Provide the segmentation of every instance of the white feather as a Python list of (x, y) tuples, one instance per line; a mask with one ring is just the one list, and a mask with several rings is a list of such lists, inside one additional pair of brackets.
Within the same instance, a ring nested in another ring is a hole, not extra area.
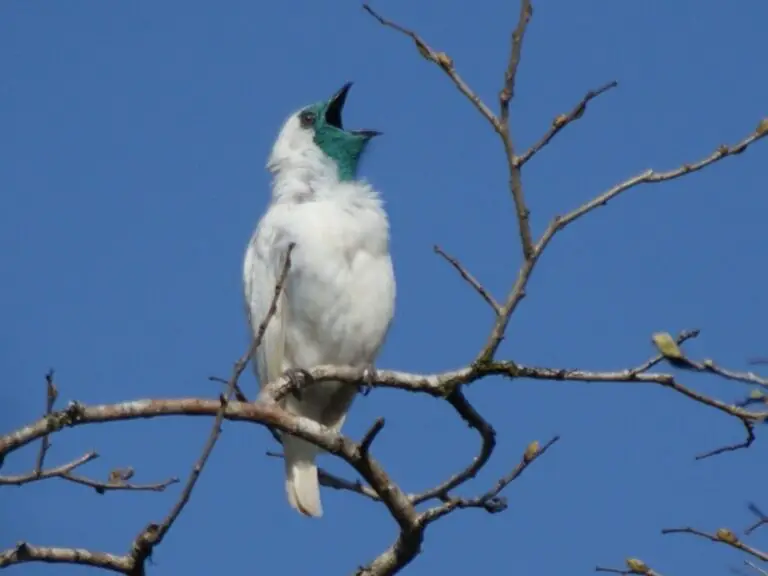
[[(291, 368), (309, 369), (320, 364), (367, 366), (372, 364), (387, 334), (394, 311), (395, 283), (389, 248), (389, 224), (378, 194), (365, 182), (339, 182), (335, 166), (314, 143), (311, 134), (300, 126), (294, 114), (286, 121), (273, 148), (267, 167), (273, 174), (272, 200), (248, 244), (244, 264), (244, 286), (247, 314), (254, 334), (269, 309), (288, 245), (295, 243), (291, 265), (275, 316), (270, 322), (255, 358), (257, 375), (262, 387)], [(317, 447), (296, 437), (283, 436), (287, 495), (290, 504), (301, 513), (317, 517), (322, 515), (316, 464)], [(336, 431), (340, 430), (356, 393), (356, 387), (335, 382), (322, 382), (304, 390), (300, 400), (290, 395), (282, 403), (289, 412), (312, 419)]]

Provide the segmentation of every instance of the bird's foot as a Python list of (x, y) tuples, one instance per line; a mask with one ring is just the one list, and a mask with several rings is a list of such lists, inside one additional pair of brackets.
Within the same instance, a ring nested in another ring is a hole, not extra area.
[(314, 380), (311, 374), (306, 369), (294, 368), (285, 371), (284, 376), (288, 378), (290, 383), (290, 393), (298, 400), (302, 400), (302, 389), (311, 384)]
[(367, 396), (373, 388), (373, 385), (376, 380), (376, 370), (373, 364), (369, 364), (363, 371), (362, 380), (358, 385), (358, 390), (363, 396)]

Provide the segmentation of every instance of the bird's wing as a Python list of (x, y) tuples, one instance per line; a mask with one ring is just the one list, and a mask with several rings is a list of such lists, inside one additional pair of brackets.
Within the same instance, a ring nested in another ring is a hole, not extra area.
[[(276, 230), (259, 228), (254, 235), (247, 249), (244, 265), (244, 281), (245, 305), (252, 336), (256, 337), (260, 326), (267, 315), (274, 298), (276, 284), (283, 267), (287, 250), (281, 250), (283, 242), (278, 242)], [(283, 373), (286, 316), (285, 289), (278, 298), (276, 311), (268, 323), (261, 343), (254, 357), (256, 373), (262, 388), (278, 377)]]

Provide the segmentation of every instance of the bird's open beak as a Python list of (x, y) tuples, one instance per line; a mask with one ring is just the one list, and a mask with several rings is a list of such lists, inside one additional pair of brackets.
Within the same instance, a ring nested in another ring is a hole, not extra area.
[[(345, 104), (348, 93), (353, 83), (348, 81), (341, 88), (330, 100), (325, 113), (325, 119), (327, 123), (343, 131), (342, 111)], [(362, 136), (369, 139), (381, 134), (379, 131), (365, 129), (363, 130), (352, 130), (351, 133)]]

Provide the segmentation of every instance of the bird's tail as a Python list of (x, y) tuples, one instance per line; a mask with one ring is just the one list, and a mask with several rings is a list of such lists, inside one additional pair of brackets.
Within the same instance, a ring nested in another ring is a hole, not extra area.
[(314, 461), (318, 451), (316, 446), (299, 438), (292, 436), (284, 435), (283, 440), (286, 481), (286, 491), (289, 504), (295, 509), (306, 516), (315, 517), (322, 517), (322, 507), (320, 497), (320, 490), (317, 467)]

